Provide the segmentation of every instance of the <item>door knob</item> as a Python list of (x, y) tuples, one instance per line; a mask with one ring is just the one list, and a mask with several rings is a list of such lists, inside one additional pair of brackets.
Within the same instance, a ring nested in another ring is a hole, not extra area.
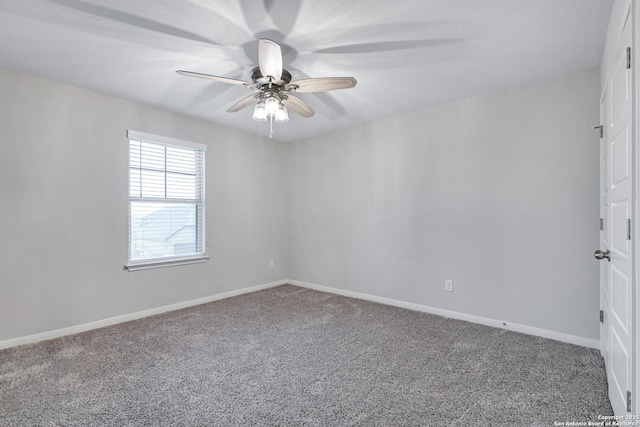
[(605, 259), (606, 258), (610, 263), (611, 259), (610, 252), (609, 250), (604, 251), (600, 250), (596, 250), (594, 253), (595, 258), (599, 260)]

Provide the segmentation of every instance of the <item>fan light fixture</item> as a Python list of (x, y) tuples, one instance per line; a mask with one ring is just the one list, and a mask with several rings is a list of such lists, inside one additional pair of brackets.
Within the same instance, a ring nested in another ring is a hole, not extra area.
[(253, 115), (253, 119), (257, 121), (265, 121), (269, 118), (275, 118), (275, 122), (285, 122), (289, 121), (287, 108), (281, 103), (279, 99), (272, 95), (265, 100), (262, 100), (255, 105)]

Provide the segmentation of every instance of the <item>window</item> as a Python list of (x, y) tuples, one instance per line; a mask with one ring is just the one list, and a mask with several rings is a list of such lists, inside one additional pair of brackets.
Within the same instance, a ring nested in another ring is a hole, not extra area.
[(129, 141), (129, 255), (126, 267), (129, 271), (180, 264), (207, 261), (205, 245), (205, 210), (204, 167), (206, 146), (200, 144), (128, 130), (127, 134)]

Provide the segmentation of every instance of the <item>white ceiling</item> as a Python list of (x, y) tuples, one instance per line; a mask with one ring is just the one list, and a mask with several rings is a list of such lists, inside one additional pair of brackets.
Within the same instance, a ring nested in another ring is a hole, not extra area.
[(352, 76), (359, 80), (356, 88), (319, 94), (297, 94), (318, 113), (308, 120), (292, 113), (289, 123), (274, 125), (274, 139), (293, 141), (361, 123), (414, 111), (445, 102), (599, 65), (613, 0), (230, 0), (0, 0), (0, 67), (99, 92), (267, 136), (269, 125), (251, 120), (252, 108), (229, 114), (225, 109), (249, 94), (241, 87), (176, 75), (175, 70), (181, 69), (248, 80), (250, 69), (257, 65), (257, 39), (269, 37), (282, 45), (284, 66), (294, 78)]

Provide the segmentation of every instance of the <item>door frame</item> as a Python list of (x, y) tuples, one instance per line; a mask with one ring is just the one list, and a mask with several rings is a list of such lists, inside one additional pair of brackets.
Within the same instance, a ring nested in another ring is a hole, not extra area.
[(634, 329), (632, 347), (633, 351), (632, 360), (632, 414), (640, 415), (638, 404), (638, 393), (640, 393), (640, 374), (638, 365), (640, 361), (639, 357), (640, 353), (640, 292), (638, 292), (637, 282), (640, 272), (640, 210), (639, 202), (640, 176), (637, 169), (640, 164), (640, 155), (637, 142), (638, 135), (637, 130), (639, 124), (638, 115), (640, 111), (640, 88), (638, 84), (640, 76), (638, 69), (640, 63), (637, 59), (640, 54), (640, 36), (637, 25), (640, 21), (640, 10), (637, 6), (636, 0), (631, 0), (631, 53), (631, 66), (632, 76), (631, 81), (632, 87), (631, 92), (633, 97), (632, 101), (631, 124), (631, 141), (633, 153), (632, 172), (632, 179), (634, 186), (632, 191), (633, 199), (633, 225), (634, 249), (632, 291), (632, 322)]

